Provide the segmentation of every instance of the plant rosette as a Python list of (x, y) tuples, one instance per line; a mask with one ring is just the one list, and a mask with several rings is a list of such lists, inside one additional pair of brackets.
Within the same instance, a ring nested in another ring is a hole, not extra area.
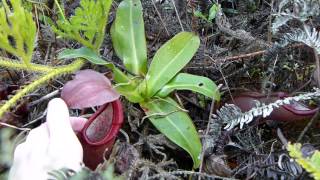
[(99, 163), (103, 162), (104, 156), (108, 156), (111, 151), (117, 135), (123, 122), (123, 114), (122, 105), (119, 99), (119, 95), (112, 87), (110, 80), (100, 73), (90, 70), (82, 70), (77, 72), (73, 80), (70, 81), (65, 84), (62, 90), (61, 96), (67, 104), (70, 109), (82, 109), (99, 106), (98, 110), (90, 117), (82, 128), (75, 130), (83, 148), (84, 154), (84, 164), (88, 167), (94, 170)]
[(186, 111), (171, 96), (173, 92), (181, 90), (189, 90), (203, 95), (212, 100), (219, 101), (220, 95), (218, 87), (211, 79), (201, 76), (181, 72), (186, 65), (190, 62), (200, 46), (200, 38), (195, 34), (191, 32), (180, 32), (165, 43), (158, 49), (152, 58), (148, 67), (147, 44), (145, 33), (143, 14), (143, 9), (140, 0), (123, 0), (119, 5), (117, 9), (116, 16), (111, 27), (110, 31), (114, 52), (122, 62), (126, 70), (124, 73), (113, 64), (100, 57), (98, 49), (93, 49), (87, 46), (76, 49), (66, 49), (59, 54), (58, 59), (85, 59), (96, 65), (102, 65), (112, 70), (115, 84), (114, 88), (125, 98), (132, 103), (138, 103), (143, 110), (150, 121), (159, 132), (163, 134), (171, 141), (183, 149), (188, 152), (193, 161), (193, 169), (199, 168), (201, 163), (201, 157), (202, 145), (196, 127)]

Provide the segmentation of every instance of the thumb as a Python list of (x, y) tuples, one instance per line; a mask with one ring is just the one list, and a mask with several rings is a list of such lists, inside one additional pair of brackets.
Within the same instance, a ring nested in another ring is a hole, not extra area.
[(82, 147), (71, 126), (69, 114), (67, 106), (65, 102), (61, 99), (57, 98), (50, 101), (48, 105), (47, 122), (48, 129), (49, 133), (49, 141), (48, 154), (51, 159), (51, 166), (57, 169), (64, 167), (66, 167), (77, 171), (81, 168), (80, 163), (82, 160), (83, 152)]
[(47, 120), (48, 129), (50, 138), (50, 141), (57, 141), (64, 140), (65, 138), (71, 134), (74, 134), (72, 128), (69, 118), (69, 114), (68, 109), (66, 104), (63, 100), (59, 98), (54, 98), (56, 99), (51, 100), (48, 105)]

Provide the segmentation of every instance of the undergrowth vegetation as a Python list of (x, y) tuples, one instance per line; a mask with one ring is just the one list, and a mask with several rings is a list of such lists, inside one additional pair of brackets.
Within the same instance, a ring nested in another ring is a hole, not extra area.
[[(0, 2), (0, 179), (6, 178), (11, 165), (14, 147), (24, 140), (25, 134), (45, 121), (47, 102), (54, 97), (60, 97), (60, 90), (66, 87), (71, 75), (76, 74), (75, 78), (79, 78), (82, 70), (89, 70), (86, 79), (100, 79), (106, 86), (98, 91), (95, 82), (80, 84), (82, 92), (80, 99), (88, 99), (96, 93), (113, 90), (120, 94), (124, 110), (124, 124), (112, 149), (95, 171), (84, 166), (80, 173), (69, 169), (58, 169), (48, 173), (52, 178), (59, 179), (227, 179), (320, 179), (319, 127), (320, 67), (320, 2), (316, 0), (245, 1), (229, 0), (216, 1), (212, 0), (197, 1), (161, 0), (114, 0), (36, 1), (10, 0)], [(96, 112), (96, 106), (88, 110), (71, 110), (71, 115), (89, 117)]]

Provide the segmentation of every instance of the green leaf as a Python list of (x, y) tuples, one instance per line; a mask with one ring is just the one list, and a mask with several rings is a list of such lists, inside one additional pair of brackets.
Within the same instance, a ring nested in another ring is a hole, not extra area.
[(160, 90), (157, 94), (157, 96), (164, 97), (168, 96), (172, 91), (177, 90), (190, 90), (204, 95), (210, 98), (212, 98), (218, 101), (220, 100), (220, 96), (218, 88), (214, 82), (208, 78), (200, 76), (188, 74), (186, 73), (180, 73), (174, 78)]
[(101, 65), (103, 65), (110, 64), (110, 63), (106, 61), (99, 56), (92, 50), (88, 48), (84, 47), (82, 47), (78, 49), (66, 49), (59, 53), (58, 58), (59, 59), (67, 59), (78, 58), (80, 57), (85, 59), (89, 61), (94, 64)]
[(147, 71), (147, 53), (145, 33), (143, 17), (141, 1), (137, 0), (123, 0), (118, 7), (115, 21), (112, 26), (111, 31), (111, 35), (114, 48), (118, 56), (123, 62), (126, 68), (132, 73), (136, 75), (140, 75), (144, 76)]
[(126, 99), (132, 103), (138, 103), (143, 101), (144, 99), (141, 95), (137, 85), (136, 86), (135, 82), (130, 81), (127, 83), (118, 84), (114, 87), (117, 92), (122, 95), (126, 97)]
[(197, 10), (195, 11), (194, 12), (194, 16), (202, 19), (203, 20), (208, 22), (208, 19), (207, 18), (201, 11)]
[(108, 18), (109, 11), (113, 0), (80, 0), (80, 7), (76, 8), (75, 13), (69, 20), (62, 18), (57, 21), (57, 27), (53, 27), (54, 31), (61, 36), (64, 37), (76, 40), (85, 46), (97, 52), (99, 49), (104, 39), (105, 28)]
[(128, 83), (130, 80), (128, 76), (123, 72), (119, 69), (114, 66), (114, 64), (107, 64), (106, 67), (111, 68), (109, 69), (113, 70), (114, 76), (114, 81), (117, 83)]
[(96, 53), (92, 50), (86, 47), (82, 47), (78, 49), (66, 49), (59, 53), (57, 58), (60, 59), (72, 59), (81, 58), (85, 59), (94, 64), (99, 65), (105, 65), (108, 67), (113, 67), (113, 64), (103, 59)]
[(67, 49), (58, 54), (58, 59), (66, 59), (81, 58), (85, 59), (94, 64), (100, 65), (104, 65), (112, 70), (114, 74), (114, 80), (118, 83), (125, 83), (129, 82), (129, 78), (121, 71), (117, 68), (112, 63), (108, 62), (103, 59), (96, 53), (92, 50), (86, 47), (81, 47), (83, 48), (75, 49)]
[(211, 21), (216, 17), (217, 12), (218, 12), (220, 7), (219, 4), (213, 4), (210, 9), (209, 12), (208, 21), (212, 22)]
[(289, 152), (290, 157), (294, 158), (297, 162), (300, 165), (308, 172), (317, 180), (320, 180), (320, 151), (318, 150), (314, 151), (311, 157), (303, 157), (306, 155), (302, 154), (301, 144), (296, 143), (294, 144), (288, 143), (287, 149)]
[(193, 33), (185, 32), (181, 32), (174, 37), (163, 45), (156, 53), (152, 61), (148, 72), (146, 76), (147, 88), (147, 96), (151, 97), (154, 95), (178, 73), (192, 58), (196, 52), (200, 44), (200, 40), (198, 36), (194, 35)]
[(20, 0), (14, 0), (10, 1), (11, 5), (9, 8), (7, 1), (2, 1), (2, 7), (0, 7), (0, 48), (16, 56), (22, 60), (26, 65), (29, 65), (31, 61), (35, 43), (36, 37), (36, 26), (34, 20), (33, 22), (32, 13), (25, 10), (22, 6)]
[(198, 168), (200, 164), (200, 155), (202, 147), (197, 131), (192, 121), (186, 112), (183, 112), (177, 103), (171, 98), (168, 97), (164, 99), (152, 99), (151, 101), (144, 103), (139, 103), (142, 107), (147, 115), (149, 119), (155, 127), (169, 139), (176, 144), (188, 152), (192, 158), (194, 163), (193, 167)]

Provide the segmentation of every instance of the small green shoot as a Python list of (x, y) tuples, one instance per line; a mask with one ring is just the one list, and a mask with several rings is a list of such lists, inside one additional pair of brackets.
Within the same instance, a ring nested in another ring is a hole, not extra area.
[(304, 157), (301, 151), (301, 144), (288, 144), (287, 149), (289, 151), (289, 155), (293, 158), (308, 172), (312, 175), (315, 180), (320, 180), (320, 152), (317, 150), (315, 151), (311, 157)]
[(210, 8), (208, 13), (204, 13), (198, 10), (194, 11), (194, 16), (199, 18), (209, 23), (212, 23), (212, 20), (214, 20), (218, 11), (219, 11), (220, 7), (220, 5), (216, 3), (214, 3)]

